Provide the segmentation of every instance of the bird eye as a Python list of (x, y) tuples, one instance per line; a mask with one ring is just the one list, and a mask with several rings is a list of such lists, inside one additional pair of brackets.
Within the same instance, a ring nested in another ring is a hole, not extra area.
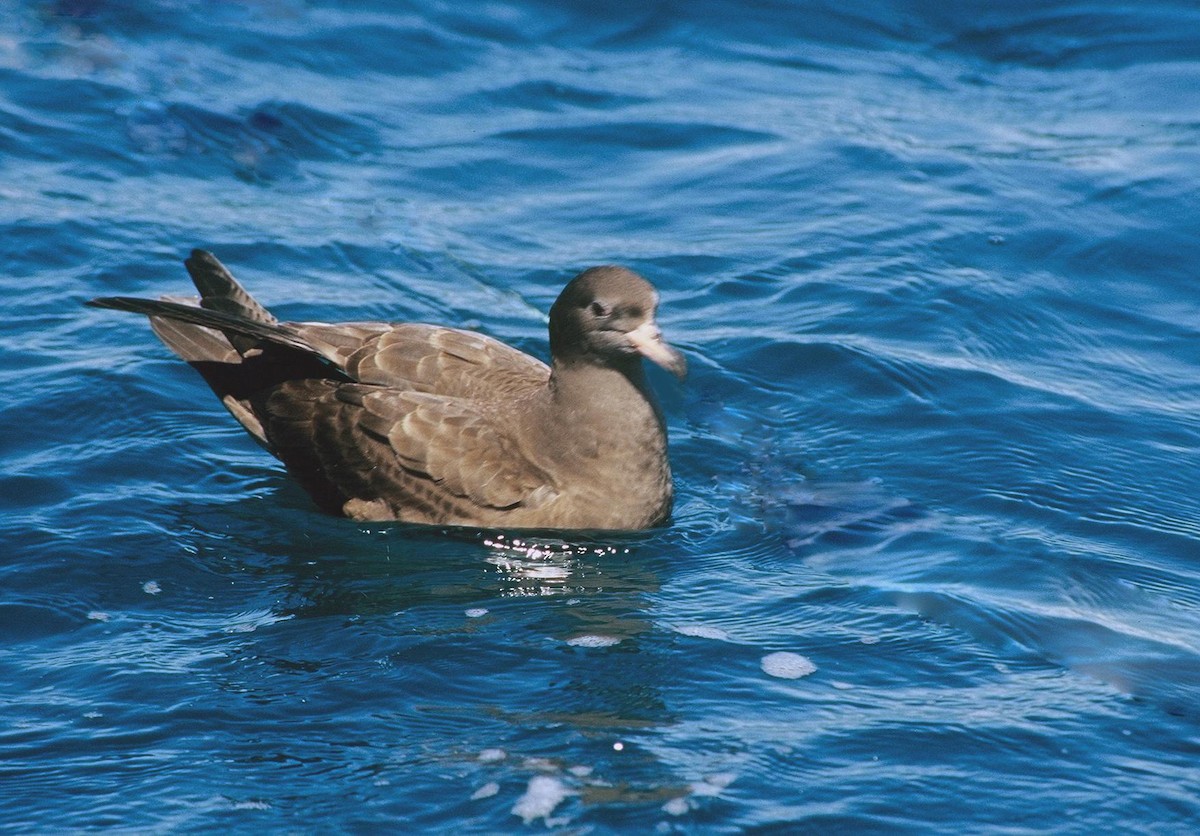
[(593, 301), (590, 305), (590, 310), (593, 315), (599, 318), (603, 318), (608, 317), (611, 313), (611, 308), (602, 302), (598, 301)]

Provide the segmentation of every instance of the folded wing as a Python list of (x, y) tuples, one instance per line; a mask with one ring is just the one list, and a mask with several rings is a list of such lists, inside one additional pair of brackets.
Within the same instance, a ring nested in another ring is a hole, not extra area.
[(255, 439), (279, 458), (324, 507), (353, 517), (439, 523), (486, 518), (490, 512), (543, 504), (555, 495), (550, 479), (490, 415), (544, 387), (550, 371), (544, 363), (479, 333), (421, 324), (355, 323), (281, 323), (250, 296), (212, 255), (196, 250), (186, 263), (200, 294), (200, 298), (151, 300), (126, 297), (99, 298), (89, 304), (144, 314), (165, 344), (199, 371), (232, 414)]

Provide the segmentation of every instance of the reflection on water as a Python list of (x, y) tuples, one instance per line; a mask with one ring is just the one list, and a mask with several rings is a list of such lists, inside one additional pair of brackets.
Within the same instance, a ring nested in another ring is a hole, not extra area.
[(630, 554), (629, 548), (618, 549), (614, 546), (574, 544), (561, 540), (539, 538), (531, 539), (494, 534), (484, 538), (483, 543), (491, 550), (486, 561), (498, 569), (511, 584), (502, 594), (515, 596), (530, 595), (560, 595), (600, 588), (601, 571), (593, 565), (589, 567), (588, 561)]

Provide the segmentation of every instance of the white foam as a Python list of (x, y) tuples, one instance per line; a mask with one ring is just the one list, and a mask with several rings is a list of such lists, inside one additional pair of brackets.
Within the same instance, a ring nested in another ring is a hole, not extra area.
[(622, 640), (618, 637), (603, 635), (586, 634), (567, 640), (567, 644), (574, 646), (581, 647), (597, 648), (614, 646)]
[(719, 628), (706, 625), (681, 625), (674, 628), (676, 632), (687, 636), (726, 641), (730, 640), (729, 634), (724, 630)]
[(488, 614), (489, 610), (486, 608), (470, 608), (465, 611), (465, 615), (469, 618), (479, 618)]
[(142, 590), (146, 593), (152, 595), (160, 594), (162, 590), (158, 582), (154, 580), (146, 581), (142, 586)]
[(691, 791), (695, 796), (708, 797), (718, 795), (738, 777), (733, 773), (717, 773), (705, 777), (701, 780), (691, 784)]
[(512, 813), (522, 818), (523, 822), (527, 825), (540, 818), (545, 819), (548, 826), (552, 824), (549, 817), (556, 807), (571, 793), (559, 779), (551, 776), (538, 775), (531, 778), (524, 794), (517, 800), (512, 809)]
[(814, 663), (805, 657), (798, 654), (784, 651), (769, 654), (763, 657), (760, 664), (763, 671), (773, 677), (788, 679), (798, 679), (814, 673), (817, 669)]
[(664, 804), (662, 809), (669, 815), (674, 816), (680, 816), (686, 814), (690, 808), (689, 802), (683, 797), (676, 797), (668, 801)]
[(478, 760), (483, 763), (494, 763), (504, 760), (507, 756), (506, 750), (498, 748), (488, 748), (481, 751), (478, 756)]
[(271, 806), (268, 802), (259, 800), (246, 800), (242, 801), (231, 802), (234, 810), (250, 810), (259, 811), (270, 810)]
[(471, 800), (478, 800), (492, 797), (498, 794), (500, 790), (500, 785), (496, 782), (488, 782), (482, 786), (471, 795)]

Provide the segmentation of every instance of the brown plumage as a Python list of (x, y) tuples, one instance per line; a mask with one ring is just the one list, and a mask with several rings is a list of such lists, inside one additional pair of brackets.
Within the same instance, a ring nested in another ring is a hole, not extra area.
[(212, 254), (197, 249), (185, 263), (201, 297), (186, 301), (108, 297), (88, 304), (148, 315), (159, 339), (198, 370), (243, 428), (280, 460), (322, 508), (357, 519), (508, 528), (639, 529), (662, 523), (670, 513), (673, 493), (662, 417), (643, 375), (643, 356), (684, 377), (683, 356), (662, 341), (654, 321), (658, 293), (643, 278), (624, 268), (607, 266), (587, 269), (568, 284), (550, 311), (551, 366), (479, 333), (414, 323), (281, 323), (254, 300)]

